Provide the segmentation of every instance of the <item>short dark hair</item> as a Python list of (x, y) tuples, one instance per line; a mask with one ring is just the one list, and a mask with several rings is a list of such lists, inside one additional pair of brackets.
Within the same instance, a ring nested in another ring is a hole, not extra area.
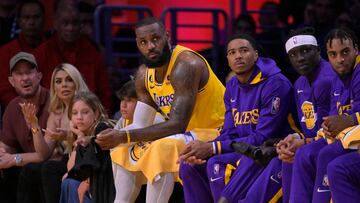
[(126, 97), (137, 99), (138, 98), (136, 92), (135, 88), (135, 84), (134, 80), (129, 80), (131, 81), (126, 82), (116, 93), (117, 98), (121, 100), (122, 100)]
[(329, 43), (330, 48), (331, 47), (333, 38), (334, 39), (340, 39), (342, 43), (344, 39), (345, 40), (350, 39), (352, 42), (354, 47), (358, 47), (358, 41), (357, 37), (353, 31), (349, 29), (345, 28), (336, 28), (332, 30), (326, 35), (324, 42), (325, 40), (325, 44)]
[(250, 43), (254, 50), (258, 50), (259, 48), (259, 47), (255, 39), (249, 35), (244, 33), (238, 33), (233, 35), (228, 39), (227, 43), (227, 47), (228, 46), (230, 42), (236, 39), (244, 39), (248, 41)]
[(79, 4), (77, 0), (55, 0), (54, 3), (54, 14), (57, 15), (59, 11), (63, 10), (64, 8), (69, 7), (73, 9), (78, 12), (79, 12)]
[(91, 4), (86, 2), (80, 1), (78, 4), (78, 8), (80, 13), (91, 13), (91, 14), (95, 12), (96, 6), (94, 6)]
[(138, 29), (140, 27), (153, 24), (156, 23), (159, 25), (162, 31), (165, 31), (165, 27), (163, 23), (158, 19), (154, 17), (149, 17), (145, 18), (141, 20), (135, 25), (135, 29)]
[(251, 28), (255, 31), (256, 27), (256, 23), (254, 19), (251, 15), (247, 14), (242, 14), (238, 15), (233, 24), (233, 30), (235, 30), (238, 23), (242, 21), (244, 21), (250, 24)]
[(21, 0), (17, 8), (17, 17), (19, 18), (21, 14), (23, 7), (28, 4), (35, 4), (40, 8), (41, 12), (43, 15), (44, 17), (45, 13), (45, 8), (43, 4), (38, 0), (23, 0), (22, 2)]
[(304, 28), (294, 29), (296, 30), (291, 30), (286, 40), (286, 41), (292, 37), (296, 36), (297, 35), (309, 35), (314, 36), (315, 34), (315, 29), (312, 27), (302, 27)]

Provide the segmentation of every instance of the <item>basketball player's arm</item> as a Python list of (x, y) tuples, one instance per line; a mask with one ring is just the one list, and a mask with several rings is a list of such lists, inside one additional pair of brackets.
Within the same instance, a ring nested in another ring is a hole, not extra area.
[[(172, 71), (170, 80), (174, 89), (174, 97), (171, 108), (169, 118), (167, 121), (147, 127), (138, 129), (133, 129), (128, 131), (131, 138), (131, 142), (144, 141), (153, 141), (173, 134), (184, 133), (190, 120), (195, 103), (198, 90), (207, 82), (208, 74), (205, 63), (196, 55), (190, 52), (184, 52), (179, 55)], [(125, 132), (112, 129), (113, 130), (106, 130), (100, 133), (96, 140), (97, 143), (104, 149), (109, 149), (114, 147), (121, 143), (127, 143), (127, 137)], [(145, 78), (145, 68), (141, 68), (138, 73), (135, 83), (139, 101), (155, 108), (157, 107), (148, 92), (144, 84)], [(204, 76), (207, 76), (205, 81)]]
[(229, 140), (234, 139), (235, 135), (237, 138), (237, 132), (235, 127), (234, 120), (232, 113), (231, 98), (232, 98), (231, 93), (233, 92), (233, 88), (231, 84), (227, 83), (225, 92), (224, 97), (224, 103), (226, 108), (225, 117), (223, 128), (220, 135), (211, 142), (204, 142), (197, 140), (193, 141), (186, 145), (183, 151), (179, 155), (178, 164), (182, 161), (187, 164), (193, 165), (197, 164), (201, 164), (205, 162), (210, 156), (212, 156), (217, 147), (218, 146), (214, 144), (218, 141)]
[[(174, 98), (171, 107), (169, 118), (167, 121), (141, 129), (135, 129), (130, 131), (132, 141), (150, 141), (162, 138), (174, 134), (186, 132), (185, 131), (190, 120), (195, 103), (197, 93), (200, 88), (200, 82), (203, 71), (206, 67), (204, 62), (197, 56), (190, 52), (182, 52), (179, 56), (170, 75), (170, 80), (174, 90)], [(139, 101), (146, 102), (149, 98), (153, 101), (146, 89), (146, 91), (149, 97), (143, 97), (139, 94)], [(137, 88), (137, 93), (141, 91), (138, 84), (136, 84)]]
[(322, 123), (323, 133), (324, 131), (326, 137), (333, 138), (334, 138), (343, 130), (349, 127), (360, 124), (359, 123), (360, 117), (360, 83), (360, 73), (359, 71), (355, 71), (352, 77), (355, 78), (353, 83), (351, 87), (351, 91), (354, 96), (354, 98), (352, 98), (351, 107), (352, 105), (351, 110), (350, 109), (347, 113), (349, 114), (335, 115), (324, 117), (324, 122)]
[(157, 107), (151, 96), (146, 88), (145, 83), (146, 71), (146, 67), (145, 65), (141, 65), (138, 70), (135, 79), (135, 86), (138, 99), (138, 101), (142, 102), (150, 106), (155, 109), (157, 109)]

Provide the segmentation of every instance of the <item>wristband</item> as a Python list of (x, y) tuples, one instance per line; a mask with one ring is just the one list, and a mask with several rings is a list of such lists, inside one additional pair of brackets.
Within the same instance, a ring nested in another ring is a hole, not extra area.
[(212, 142), (213, 155), (214, 154), (216, 154), (216, 149), (215, 142)]

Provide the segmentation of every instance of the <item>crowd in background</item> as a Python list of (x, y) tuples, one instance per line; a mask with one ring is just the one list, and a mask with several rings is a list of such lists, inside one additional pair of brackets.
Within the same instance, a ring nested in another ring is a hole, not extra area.
[[(33, 180), (25, 178), (35, 171), (45, 185), (43, 189), (49, 188), (55, 183), (67, 178), (74, 163), (69, 165), (70, 160), (59, 158), (59, 156), (71, 154), (71, 150), (65, 146), (75, 140), (67, 140), (68, 136), (62, 135), (62, 130), (70, 130), (77, 140), (86, 134), (94, 134), (93, 124), (117, 113), (119, 109), (119, 99), (114, 92), (123, 84), (117, 84), (116, 79), (108, 70), (105, 64), (101, 50), (102, 45), (94, 43), (94, 30), (93, 26), (96, 4), (81, 0), (78, 4), (70, 0), (55, 1), (53, 22), (54, 30), (44, 30), (45, 16), (45, 9), (41, 2), (34, 0), (5, 0), (0, 2), (0, 106), (1, 118), (8, 106), (17, 109), (11, 103), (14, 98), (19, 95), (19, 89), (35, 88), (37, 95), (35, 101), (41, 104), (46, 115), (39, 114), (33, 115), (37, 110), (22, 106), (18, 116), (27, 116), (25, 126), (31, 124), (32, 135), (39, 133), (50, 136), (61, 136), (59, 146), (46, 138), (37, 140), (22, 136), (23, 142), (19, 142), (6, 138), (0, 138), (7, 146), (0, 147), (26, 154), (19, 160), (15, 156), (15, 164), (18, 160), (21, 166), (33, 162), (40, 162), (48, 159), (54, 162), (29, 167), (19, 173), (19, 169), (2, 171), (1, 175), (0, 188), (5, 188), (0, 194), (8, 194), (10, 203), (15, 197), (22, 202), (27, 198), (25, 188), (30, 187)], [(277, 3), (268, 0), (260, 7), (258, 23), (251, 14), (241, 14), (233, 22), (231, 34), (247, 34), (253, 37), (259, 44), (259, 55), (273, 59), (286, 77), (293, 83), (299, 75), (291, 66), (284, 48), (285, 41), (290, 30), (309, 26), (313, 27), (323, 58), (327, 59), (326, 48), (324, 41), (326, 34), (334, 28), (351, 28), (359, 38), (360, 34), (360, 0), (319, 0), (297, 1), (284, 0)], [(80, 112), (85, 107), (94, 114), (90, 124), (81, 131), (72, 127), (71, 121), (76, 123), (76, 113)], [(81, 95), (76, 98), (86, 103), (75, 107), (66, 100), (69, 93), (72, 97), (77, 93), (90, 90), (96, 95)], [(75, 86), (67, 90), (62, 90), (60, 101), (55, 102), (50, 99), (56, 97), (56, 90), (57, 78), (59, 83), (66, 82)], [(224, 50), (221, 56), (223, 66), (217, 74), (220, 79), (225, 83), (225, 77), (230, 71)], [(20, 174), (22, 196), (21, 200), (12, 189), (15, 185), (11, 178)], [(137, 60), (118, 58), (116, 64), (121, 67), (136, 66), (141, 63)], [(28, 84), (16, 83), (16, 76), (29, 73), (33, 73), (33, 81)], [(44, 192), (50, 196), (40, 197), (51, 203), (54, 197), (58, 198), (60, 195), (60, 191)], [(116, 35), (135, 36), (132, 30), (120, 30)], [(74, 183), (77, 187), (88, 187), (86, 178)], [(16, 123), (16, 118), (3, 117), (0, 126), (11, 121)], [(28, 61), (31, 66), (23, 65), (22, 70), (17, 65), (21, 59)], [(96, 101), (96, 108), (92, 108), (92, 104), (86, 101), (87, 96)], [(51, 149), (41, 148), (40, 143), (46, 142)], [(19, 59), (15, 58), (19, 52), (31, 53), (34, 57), (22, 54), (18, 55)], [(56, 171), (56, 180), (49, 178), (53, 175), (49, 171)], [(121, 50), (125, 47), (118, 43), (115, 48)], [(136, 50), (135, 43), (126, 48)], [(74, 108), (72, 115), (68, 115), (69, 108)], [(35, 99), (28, 97), (24, 92), (23, 99)], [(89, 197), (89, 193), (83, 192), (84, 197)], [(109, 188), (107, 192), (111, 193), (114, 188)], [(59, 76), (59, 72), (66, 75)], [(41, 119), (42, 116), (50, 119)], [(61, 176), (67, 171), (66, 176)], [(50, 93), (44, 90), (49, 89)]]

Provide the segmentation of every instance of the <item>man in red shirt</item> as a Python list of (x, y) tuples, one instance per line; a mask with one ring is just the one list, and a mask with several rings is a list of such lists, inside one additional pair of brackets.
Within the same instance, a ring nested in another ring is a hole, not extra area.
[[(33, 164), (41, 161), (41, 159), (35, 151), (32, 134), (35, 129), (29, 129), (21, 111), (19, 103), (30, 102), (36, 105), (38, 110), (37, 115), (41, 128), (46, 128), (47, 119), (49, 115), (48, 110), (50, 99), (50, 95), (47, 89), (40, 86), (41, 74), (38, 70), (34, 56), (28, 53), (20, 52), (9, 61), (10, 67), (10, 74), (8, 79), (12, 86), (17, 91), (17, 97), (12, 100), (7, 107), (4, 114), (3, 126), (0, 132), (0, 167), (2, 175), (0, 179), (0, 190), (1, 202), (15, 202), (15, 194), (17, 194), (18, 202), (39, 202), (41, 198), (40, 192), (34, 192), (41, 187), (41, 164)], [(15, 185), (20, 177), (28, 177), (38, 181), (27, 181), (23, 178), (19, 181), (19, 185)], [(18, 168), (20, 172), (19, 178), (16, 172)], [(32, 187), (26, 187), (30, 185)]]
[(23, 1), (19, 4), (18, 11), (17, 22), (21, 30), (19, 36), (15, 39), (4, 45), (0, 49), (0, 54), (1, 58), (0, 63), (0, 104), (3, 110), (11, 100), (17, 96), (15, 91), (11, 86), (7, 79), (9, 75), (9, 59), (19, 52), (22, 51), (30, 53), (37, 47), (45, 40), (44, 29), (44, 14), (45, 12), (44, 7), (39, 1), (31, 0)]
[(75, 66), (83, 76), (90, 90), (98, 96), (105, 107), (109, 111), (111, 103), (110, 101), (111, 91), (108, 78), (108, 73), (100, 53), (90, 42), (87, 37), (81, 35), (81, 26), (79, 18), (79, 12), (75, 1), (61, 0), (56, 3), (55, 8), (54, 26), (56, 33), (47, 41), (38, 47), (34, 52), (36, 58), (41, 72), (43, 73), (42, 85), (49, 89), (51, 76), (54, 68), (62, 63), (69, 63)]

